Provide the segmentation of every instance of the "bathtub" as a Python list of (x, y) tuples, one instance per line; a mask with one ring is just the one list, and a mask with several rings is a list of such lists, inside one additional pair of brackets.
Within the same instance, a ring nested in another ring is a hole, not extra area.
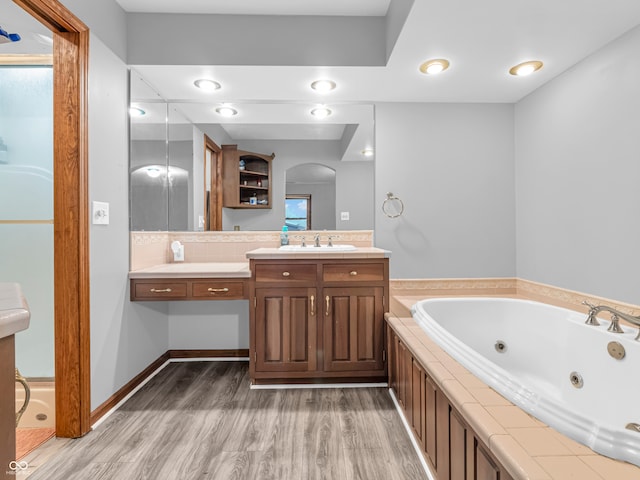
[[(420, 301), (412, 307), (412, 316), (431, 339), (476, 376), (516, 405), (556, 430), (601, 454), (640, 466), (640, 433), (626, 428), (627, 424), (640, 424), (640, 383), (637, 376), (640, 363), (640, 343), (634, 340), (637, 329), (624, 326), (625, 334), (607, 332), (608, 321), (602, 319), (600, 327), (585, 325), (586, 314), (531, 301), (501, 298), (441, 298)], [(615, 359), (608, 352), (608, 343), (613, 341), (621, 343), (627, 353), (623, 359)]]

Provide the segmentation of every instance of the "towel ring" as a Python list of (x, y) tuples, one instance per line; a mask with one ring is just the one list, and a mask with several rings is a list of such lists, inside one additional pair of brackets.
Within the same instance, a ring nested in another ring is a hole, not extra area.
[(396, 218), (402, 215), (404, 209), (404, 205), (401, 199), (395, 196), (391, 191), (386, 194), (387, 197), (384, 201), (382, 205), (382, 210), (385, 215), (390, 218)]

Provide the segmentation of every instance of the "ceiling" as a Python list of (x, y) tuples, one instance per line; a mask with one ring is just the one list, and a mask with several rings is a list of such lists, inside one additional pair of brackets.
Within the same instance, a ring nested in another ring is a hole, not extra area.
[[(234, 134), (246, 137), (252, 126), (260, 129), (260, 135), (274, 139), (279, 124), (297, 138), (303, 135), (336, 135), (336, 129), (359, 122), (348, 117), (350, 108), (380, 102), (515, 103), (604, 45), (640, 24), (640, 1), (635, 0), (447, 0), (415, 0), (394, 35), (383, 64), (358, 66), (313, 64), (313, 52), (306, 53), (306, 64), (271, 63), (267, 54), (260, 65), (244, 64), (131, 65), (161, 96), (181, 104), (188, 118), (198, 124), (221, 123), (212, 107), (223, 102), (235, 104), (240, 112), (229, 124), (234, 124)], [(328, 17), (328, 23), (364, 17), (385, 19), (395, 12), (394, 7), (409, 0), (180, 0), (117, 0), (124, 10), (135, 15), (158, 13), (227, 15), (232, 16), (299, 16)], [(271, 114), (258, 121), (247, 113), (257, 105), (282, 109), (282, 104), (301, 106), (298, 113), (303, 120)], [(331, 126), (333, 133), (311, 128), (315, 121), (307, 115), (311, 107), (321, 103), (329, 105), (335, 112), (323, 123)], [(543, 60), (545, 68), (528, 77), (515, 77), (507, 73), (512, 65), (531, 59)], [(447, 58), (452, 66), (440, 75), (427, 76), (419, 72), (418, 67), (424, 61), (433, 58)], [(9, 0), (0, 0), (0, 25), (10, 33), (24, 27), (12, 25), (11, 11), (17, 7)], [(337, 82), (337, 89), (321, 96), (309, 88), (311, 81), (327, 77)], [(206, 94), (193, 87), (193, 80), (206, 77), (213, 78), (223, 86), (219, 91)], [(222, 48), (233, 49), (235, 41), (229, 40)], [(295, 25), (301, 17), (295, 17), (287, 25)], [(327, 30), (328, 39), (333, 35), (330, 26)], [(0, 54), (6, 50), (7, 44), (0, 46)], [(293, 125), (302, 125), (294, 133)]]
[(391, 0), (259, 0), (192, 0), (176, 2), (175, 0), (116, 0), (126, 12), (136, 12), (186, 13), (203, 14), (237, 14), (260, 15), (320, 15), (343, 16), (347, 15), (366, 16), (384, 16), (387, 12)]

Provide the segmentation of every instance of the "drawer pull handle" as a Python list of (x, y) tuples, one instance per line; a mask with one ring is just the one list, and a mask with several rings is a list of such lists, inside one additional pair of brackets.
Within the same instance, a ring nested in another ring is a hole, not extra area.
[(282, 271), (282, 276), (284, 277), (288, 277), (290, 276), (290, 272), (286, 271), (284, 271), (283, 273)]
[(348, 274), (351, 276), (357, 276), (358, 272), (356, 271), (352, 271)]
[(315, 315), (315, 298), (312, 294), (310, 297), (311, 309), (310, 315), (313, 316)]
[(214, 293), (218, 293), (220, 292), (225, 293), (229, 291), (229, 288), (225, 287), (223, 288), (208, 288), (208, 292)]
[(325, 316), (329, 316), (330, 312), (330, 298), (331, 297), (327, 296), (325, 298)]
[(170, 288), (162, 289), (158, 289), (152, 288), (149, 290), (153, 293), (168, 293), (172, 292), (172, 289)]

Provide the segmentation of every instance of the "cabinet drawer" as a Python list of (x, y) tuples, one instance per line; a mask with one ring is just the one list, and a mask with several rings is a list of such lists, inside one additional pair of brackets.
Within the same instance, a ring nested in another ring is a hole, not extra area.
[(165, 299), (187, 298), (187, 282), (156, 282), (134, 281), (134, 299), (143, 300), (156, 299), (160, 300)]
[(315, 282), (317, 269), (316, 264), (279, 264), (261, 265), (259, 264), (255, 266), (255, 276), (256, 282), (282, 282), (286, 283), (299, 282)]
[(325, 264), (323, 270), (323, 281), (328, 282), (343, 282), (384, 281), (384, 265), (376, 263), (367, 263), (355, 264), (341, 263), (339, 264)]
[(192, 287), (192, 294), (193, 298), (230, 299), (240, 299), (244, 298), (244, 282), (238, 281), (228, 281), (219, 280), (215, 281), (201, 281), (193, 282)]

